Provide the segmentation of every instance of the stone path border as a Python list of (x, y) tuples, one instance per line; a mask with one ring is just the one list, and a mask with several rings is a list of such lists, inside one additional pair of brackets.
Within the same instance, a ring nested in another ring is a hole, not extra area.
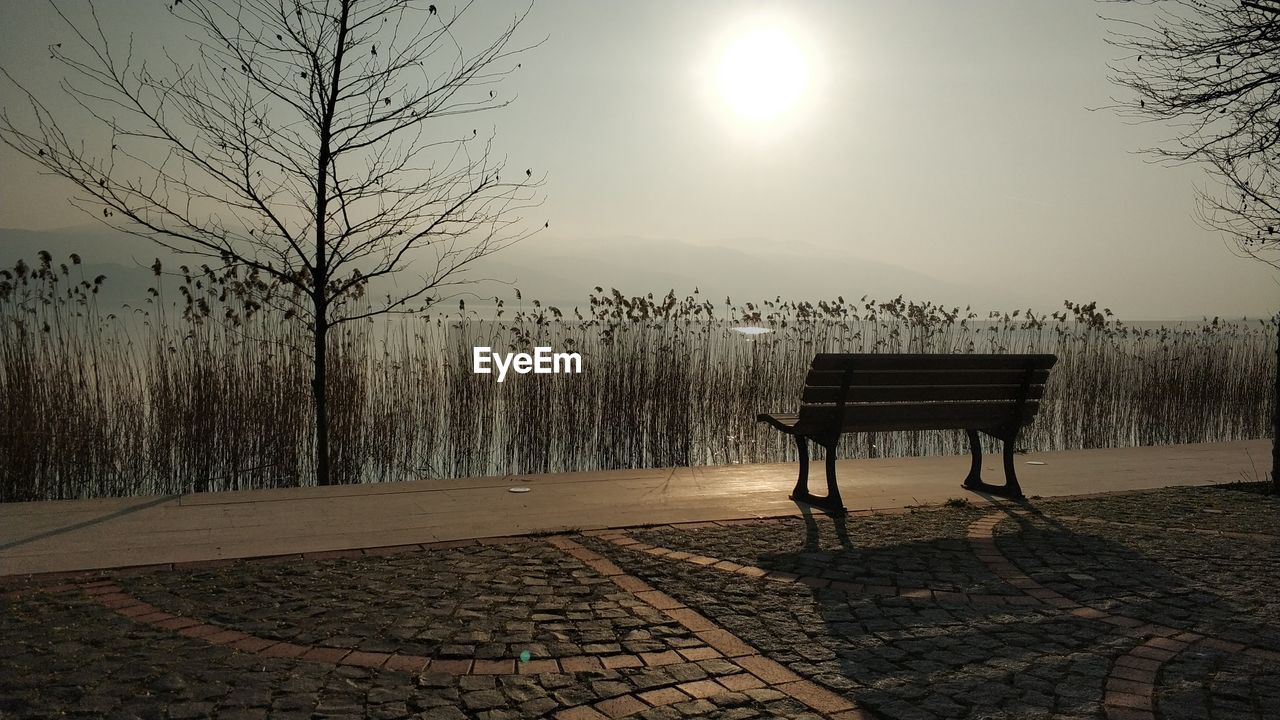
[[(1020, 570), (999, 551), (995, 538), (994, 528), (1004, 520), (1029, 514), (1010, 510), (993, 512), (970, 524), (967, 537), (979, 558), (994, 572), (1008, 583), (1041, 602), (1069, 611), (1077, 617), (1099, 620), (1118, 627), (1118, 631), (1143, 640), (1135, 647), (1114, 661), (1108, 674), (1103, 701), (1103, 709), (1110, 720), (1155, 720), (1154, 694), (1160, 671), (1165, 664), (1195, 644), (1229, 653), (1238, 653), (1280, 664), (1280, 652), (1245, 645), (1127, 616), (1083, 606), (1035, 581)], [(1099, 522), (1138, 528), (1141, 524)], [(1070, 520), (1074, 518), (1064, 516), (1058, 519)]]
[(1154, 720), (1154, 694), (1160, 670), (1165, 663), (1203, 637), (1196, 633), (1181, 633), (1171, 637), (1160, 633), (1148, 638), (1113, 663), (1106, 682), (1104, 697), (1104, 707), (1109, 718), (1116, 720)]
[[(744, 565), (714, 557), (693, 554), (664, 547), (650, 545), (634, 539), (625, 530), (602, 530), (583, 533), (629, 550), (731, 573), (778, 582), (804, 585), (816, 589), (826, 589), (851, 595), (866, 596), (896, 597), (924, 603), (936, 601), (945, 604), (1001, 605), (1037, 605), (1040, 601), (1017, 595), (997, 595), (931, 590), (927, 587), (875, 585), (848, 582), (825, 577), (770, 570), (751, 565)], [(667, 526), (676, 529), (689, 529), (729, 525), (728, 523), (691, 523)]]
[[(453, 676), (588, 672), (633, 667), (652, 667), (710, 659), (723, 659), (741, 669), (741, 673), (659, 686), (561, 710), (554, 715), (555, 720), (622, 720), (658, 707), (767, 687), (794, 699), (831, 720), (869, 720), (870, 716), (851, 701), (793, 673), (702, 615), (619, 568), (616, 564), (565, 536), (551, 536), (545, 541), (609, 579), (614, 585), (670, 617), (706, 643), (706, 647), (633, 654), (534, 659), (523, 663), (513, 659), (436, 659), (410, 654), (371, 652), (267, 639), (194, 618), (171, 614), (126, 593), (113, 579), (102, 579), (42, 587), (38, 591), (49, 593), (79, 592), (133, 622), (262, 657), (395, 670), (421, 675), (441, 673)], [(346, 553), (329, 557), (354, 557)]]
[[(1118, 632), (1142, 639), (1141, 643), (1114, 662), (1107, 678), (1103, 707), (1110, 720), (1154, 720), (1154, 693), (1160, 668), (1192, 644), (1280, 664), (1280, 652), (1245, 645), (1084, 606), (1030, 578), (997, 549), (994, 530), (1001, 521), (1029, 513), (1006, 508), (983, 516), (969, 524), (966, 538), (976, 557), (1001, 580), (1024, 593), (1020, 596), (986, 595), (850, 583), (816, 576), (777, 571), (643, 543), (631, 537), (625, 530), (602, 530), (583, 533), (625, 549), (675, 561), (766, 580), (805, 585), (817, 589), (829, 589), (853, 595), (894, 596), (923, 602), (936, 601), (943, 604), (1046, 605), (1085, 619), (1099, 620), (1116, 627)], [(1241, 539), (1275, 540), (1276, 535), (1170, 528), (1059, 515), (1058, 519), (1145, 529), (1170, 529)], [(742, 522), (677, 523), (666, 527), (685, 530), (727, 526)]]
[[(617, 586), (666, 614), (720, 653), (730, 662), (740, 667), (749, 675), (770, 688), (785, 694), (834, 720), (865, 720), (872, 717), (849, 700), (797, 675), (781, 664), (768, 658), (732, 633), (720, 627), (699, 613), (640, 579), (626, 573), (610, 560), (564, 536), (548, 538), (549, 542), (608, 578)], [(556, 716), (556, 720), (596, 720), (626, 716), (579, 714), (571, 716), (562, 713)], [(686, 685), (703, 685), (702, 692), (716, 693), (715, 681), (703, 680), (676, 686), (684, 691)], [(648, 707), (639, 707), (636, 712), (643, 712)]]
[(1206, 636), (1193, 632), (1184, 632), (1162, 626), (1150, 626), (1156, 634), (1148, 638), (1125, 655), (1116, 660), (1108, 677), (1104, 699), (1104, 707), (1112, 720), (1155, 720), (1154, 695), (1158, 677), (1162, 668), (1180, 653), (1193, 647), (1206, 648), (1229, 654), (1239, 654), (1274, 664), (1280, 663), (1280, 652), (1273, 651)]
[[(587, 565), (619, 587), (684, 626), (709, 647), (605, 657), (583, 656), (527, 661), (434, 659), (422, 656), (298, 644), (262, 638), (196, 619), (170, 614), (125, 593), (112, 579), (162, 570), (222, 567), (239, 562), (275, 562), (292, 560), (349, 559), (424, 550), (529, 542), (528, 537), (494, 538), (155, 566), (37, 576), (44, 583), (3, 593), (13, 599), (31, 592), (58, 593), (78, 591), (134, 622), (259, 656), (397, 670), (416, 674), (491, 675), (586, 671), (660, 665), (715, 658), (723, 659), (743, 669), (742, 673), (660, 687), (560, 710), (554, 720), (621, 720), (657, 707), (757, 688), (773, 688), (834, 720), (864, 719), (873, 717), (851, 701), (793, 673), (710, 620), (565, 535), (546, 537), (546, 542)], [(1142, 642), (1114, 661), (1106, 679), (1103, 708), (1110, 720), (1155, 720), (1154, 696), (1161, 668), (1193, 645), (1279, 664), (1280, 652), (1224, 640), (1082, 605), (1030, 578), (997, 549), (994, 529), (1001, 521), (1030, 514), (1008, 507), (985, 515), (969, 524), (966, 538), (976, 557), (995, 575), (1024, 594), (1006, 596), (937, 591), (922, 587), (870, 586), (817, 576), (781, 572), (642, 543), (621, 530), (598, 530), (581, 533), (633, 551), (750, 577), (860, 595), (895, 596), (923, 603), (1051, 606), (1078, 617), (1105, 622)], [(1060, 515), (1061, 520), (1156, 530), (1171, 530), (1242, 539), (1275, 540), (1275, 535), (1158, 526)], [(693, 529), (770, 522), (766, 519), (672, 524), (656, 528)], [(60, 579), (76, 581), (48, 585)]]
[(433, 660), (427, 657), (394, 653), (380, 653), (306, 644), (298, 644), (259, 637), (190, 617), (171, 614), (129, 595), (110, 579), (91, 582), (46, 588), (47, 592), (81, 591), (105, 607), (137, 623), (168, 631), (216, 645), (223, 645), (233, 650), (266, 657), (293, 659), (339, 665), (354, 665), (371, 668), (384, 668), (413, 673), (423, 673), (429, 669), (454, 674), (488, 674), (515, 673), (514, 660), (506, 661), (513, 666), (510, 670), (500, 661), (475, 661), (486, 664), (473, 667), (470, 660)]
[(1009, 513), (998, 511), (986, 515), (972, 522), (967, 529), (967, 539), (976, 557), (986, 565), (989, 570), (1007, 584), (1021, 591), (1035, 604), (1044, 604), (1060, 609), (1074, 611), (1082, 607), (1077, 603), (1055, 591), (1045, 587), (1028, 576), (998, 550), (994, 535), (994, 527), (1009, 517)]

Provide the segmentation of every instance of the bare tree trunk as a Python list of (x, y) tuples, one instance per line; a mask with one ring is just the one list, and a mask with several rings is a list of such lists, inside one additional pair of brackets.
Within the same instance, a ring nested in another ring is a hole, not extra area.
[(313, 385), (316, 415), (316, 476), (318, 485), (330, 485), (328, 444), (329, 434), (326, 393), (326, 356), (329, 321), (327, 314), (327, 296), (330, 274), (327, 240), (328, 205), (329, 201), (328, 174), (333, 157), (331, 144), (334, 117), (342, 76), (343, 59), (348, 41), (350, 1), (343, 0), (337, 24), (338, 33), (329, 90), (319, 128), (320, 140), (315, 191), (315, 250), (312, 274), (315, 317), (315, 347), (314, 352), (315, 374)]
[(1276, 316), (1277, 324), (1277, 347), (1276, 356), (1275, 385), (1273, 389), (1273, 452), (1272, 481), (1273, 491), (1280, 494), (1280, 312)]
[(314, 365), (313, 390), (315, 414), (316, 483), (322, 486), (330, 484), (329, 459), (329, 424), (327, 402), (327, 343), (328, 321), (323, 303), (318, 303), (316, 309), (316, 326), (314, 336)]

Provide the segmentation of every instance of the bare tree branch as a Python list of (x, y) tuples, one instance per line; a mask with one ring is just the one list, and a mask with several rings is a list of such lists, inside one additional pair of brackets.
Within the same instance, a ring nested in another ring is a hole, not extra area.
[(1136, 122), (1159, 122), (1175, 130), (1167, 141), (1144, 150), (1161, 161), (1205, 163), (1219, 186), (1200, 190), (1196, 216), (1207, 227), (1224, 232), (1237, 244), (1242, 255), (1255, 258), (1280, 269), (1280, 179), (1277, 175), (1280, 134), (1280, 4), (1223, 0), (1159, 0), (1137, 4), (1155, 7), (1154, 17), (1144, 20), (1110, 17), (1109, 44), (1124, 51), (1124, 56), (1109, 64), (1111, 82), (1128, 92), (1108, 106)]
[[(1115, 100), (1114, 108), (1137, 121), (1166, 123), (1176, 129), (1176, 135), (1164, 144), (1147, 150), (1156, 157), (1178, 163), (1204, 163), (1218, 182), (1216, 190), (1200, 189), (1196, 216), (1207, 227), (1221, 231), (1236, 243), (1240, 254), (1280, 269), (1280, 119), (1280, 3), (1273, 0), (1154, 0), (1157, 11), (1152, 21), (1112, 20), (1110, 43), (1129, 54), (1110, 66), (1112, 82), (1130, 92), (1127, 98)], [(1280, 347), (1278, 343), (1273, 403), (1272, 483), (1280, 493)]]
[[(54, 43), (49, 54), (66, 69), (59, 90), (111, 136), (109, 149), (70, 136), (65, 121), (6, 67), (0, 74), (26, 102), (24, 119), (7, 107), (0, 111), (0, 141), (76, 186), (75, 204), (116, 227), (180, 253), (216, 259), (223, 268), (246, 268), (287, 289), (268, 301), (307, 322), (313, 333), (319, 482), (327, 482), (325, 374), (327, 332), (332, 326), (380, 314), (411, 312), (431, 303), (437, 290), (467, 282), (464, 272), (480, 259), (536, 233), (545, 223), (526, 228), (521, 213), (539, 205), (542, 182), (529, 169), (504, 182), (505, 162), (494, 158), (491, 141), (474, 130), (460, 137), (432, 136), (437, 119), (502, 108), (512, 100), (493, 89), (521, 65), (514, 60), (536, 44), (516, 48), (514, 40), (528, 7), (475, 52), (466, 52), (457, 37), (471, 3), (446, 11), (417, 0), (176, 0), (169, 10), (189, 29), (185, 47), (164, 48), (150, 61), (141, 59), (132, 43), (109, 39), (91, 0), (88, 21), (78, 25), (56, 0), (49, 1), (76, 43)], [(414, 276), (407, 290), (376, 298), (370, 289), (406, 274)]]

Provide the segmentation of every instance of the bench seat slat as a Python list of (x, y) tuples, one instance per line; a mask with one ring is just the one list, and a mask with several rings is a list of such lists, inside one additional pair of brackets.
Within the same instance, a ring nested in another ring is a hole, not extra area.
[[(976, 385), (1021, 385), (1026, 375), (1025, 370), (934, 370), (855, 370), (850, 377), (850, 386), (927, 386)], [(845, 377), (844, 371), (828, 370), (809, 370), (805, 382), (805, 387), (840, 387)], [(1044, 385), (1048, 378), (1050, 370), (1034, 370), (1031, 375), (1030, 381), (1032, 385)]]
[(958, 370), (978, 369), (989, 370), (1025, 370), (1028, 364), (1037, 369), (1050, 369), (1056, 361), (1056, 356), (1051, 354), (902, 354), (895, 353), (869, 354), (821, 353), (815, 356), (811, 367), (816, 370), (843, 370), (851, 361), (857, 370), (935, 370), (939, 369)]
[[(1022, 390), (1021, 384), (1003, 385), (947, 385), (943, 386), (927, 385), (903, 386), (851, 386), (843, 398), (849, 403), (885, 402), (1000, 400), (1016, 401)], [(842, 393), (840, 387), (813, 387), (805, 386), (801, 400), (805, 403), (835, 403), (840, 401)], [(1043, 396), (1044, 385), (1033, 385), (1028, 388), (1028, 399), (1037, 400)]]
[[(909, 430), (939, 430), (973, 428), (995, 428), (1008, 425), (1013, 418), (1015, 403), (943, 403), (905, 404), (871, 404), (846, 407), (840, 427), (841, 432), (859, 432)], [(788, 434), (815, 435), (830, 432), (834, 426), (838, 411), (837, 406), (807, 405), (797, 414), (761, 414), (756, 418)], [(1019, 426), (1031, 424), (1038, 409), (1038, 402), (1030, 401), (1023, 406)]]
[[(882, 403), (845, 406), (842, 421), (836, 405), (804, 405), (798, 414), (797, 425), (832, 428), (838, 421), (842, 431), (945, 429), (994, 427), (1006, 424), (1013, 420), (1017, 402), (938, 402), (934, 403)], [(1019, 424), (1028, 424), (1035, 417), (1039, 402), (1029, 401), (1022, 405)]]

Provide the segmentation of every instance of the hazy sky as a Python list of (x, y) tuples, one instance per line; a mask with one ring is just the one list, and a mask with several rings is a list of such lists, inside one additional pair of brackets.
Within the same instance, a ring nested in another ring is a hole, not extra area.
[[(875, 2), (573, 2), (549, 0), (537, 3), (519, 37), (547, 41), (522, 59), (523, 68), (502, 87), (520, 97), (509, 107), (473, 121), (496, 130), (498, 147), (516, 166), (546, 171), (545, 204), (530, 220), (551, 219), (551, 230), (532, 241), (550, 249), (570, 247), (582, 257), (585, 286), (610, 281), (609, 258), (623, 242), (632, 250), (650, 240), (740, 250), (766, 264), (777, 253), (812, 257), (827, 268), (847, 266), (849, 287), (817, 287), (817, 294), (857, 296), (868, 267), (899, 266), (915, 273), (900, 291), (909, 297), (1055, 310), (1064, 298), (1098, 301), (1131, 318), (1269, 314), (1280, 304), (1276, 274), (1259, 263), (1234, 257), (1222, 239), (1193, 221), (1195, 185), (1208, 181), (1200, 167), (1159, 167), (1134, 151), (1167, 135), (1167, 127), (1129, 125), (1109, 111), (1089, 111), (1108, 102), (1106, 26), (1097, 12), (1148, 12), (1110, 5), (1052, 0)], [(33, 164), (0, 147), (0, 227), (46, 229), (90, 222), (66, 205), (67, 185), (37, 176)], [(67, 37), (43, 2), (1, 0), (0, 64), (34, 85), (51, 90), (58, 76), (45, 46)], [(162, 2), (102, 0), (109, 32), (143, 41), (177, 43)], [(734, 106), (734, 84), (758, 75), (777, 87), (782, 108), (771, 120), (748, 117), (762, 106)], [(491, 0), (475, 10), (474, 41), (486, 37), (522, 5)], [(754, 279), (749, 287), (720, 276), (711, 260), (704, 284), (747, 298), (772, 296), (776, 290)], [(930, 277), (947, 282), (944, 298), (928, 283)], [(17, 98), (3, 85), (0, 104), (12, 106)], [(666, 291), (665, 287), (633, 287), (628, 292)], [(775, 61), (761, 65), (753, 55), (765, 52)], [(537, 255), (532, 244), (519, 257)]]

